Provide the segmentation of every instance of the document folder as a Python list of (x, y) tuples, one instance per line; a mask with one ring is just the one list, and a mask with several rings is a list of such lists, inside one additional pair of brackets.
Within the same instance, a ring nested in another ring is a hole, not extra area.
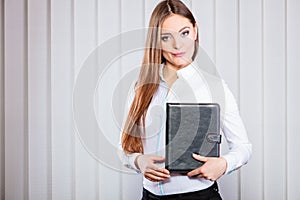
[(192, 158), (192, 153), (196, 153), (208, 157), (219, 157), (221, 140), (220, 129), (220, 108), (218, 104), (212, 103), (167, 103), (166, 108), (166, 169), (172, 172), (186, 173), (202, 165), (203, 163)]

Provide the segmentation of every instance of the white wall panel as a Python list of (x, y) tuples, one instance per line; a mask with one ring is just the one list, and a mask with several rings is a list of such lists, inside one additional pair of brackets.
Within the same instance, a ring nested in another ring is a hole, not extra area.
[(248, 134), (249, 139), (252, 144), (253, 148), (252, 156), (248, 164), (241, 169), (241, 185), (240, 198), (244, 200), (263, 199), (263, 165), (264, 161), (263, 152), (263, 134), (262, 130), (263, 124), (263, 81), (262, 83), (263, 70), (262, 61), (263, 63), (262, 44), (262, 0), (255, 0), (249, 1), (245, 0), (240, 2), (240, 107), (241, 115), (244, 121)]
[[(147, 30), (139, 31), (145, 27), (144, 11), (144, 8), (146, 1), (134, 0), (128, 0), (126, 1), (122, 1), (121, 21), (121, 32), (126, 34), (129, 31), (133, 35), (136, 40), (130, 42), (135, 43), (139, 40), (145, 40), (144, 36), (147, 34)], [(142, 175), (135, 173), (122, 173), (122, 192), (123, 200), (141, 199), (142, 189)], [(144, 51), (140, 49), (144, 47), (144, 45), (139, 47), (139, 49), (130, 49), (131, 52), (121, 57), (121, 77), (125, 76), (132, 72), (131, 70), (139, 71), (142, 61)], [(122, 51), (128, 50), (128, 41), (121, 40)], [(123, 95), (121, 99), (126, 99), (127, 95), (125, 92), (119, 95)], [(134, 78), (132, 82), (136, 81), (139, 75), (136, 73)], [(129, 88), (122, 88), (123, 91), (125, 91)], [(144, 31), (144, 35), (142, 34)], [(124, 113), (125, 115), (128, 113)]]
[(216, 51), (215, 46), (215, 1), (197, 0), (193, 1), (192, 2), (192, 11), (196, 20), (198, 25), (199, 37), (199, 41), (201, 46), (205, 49), (207, 53), (214, 62), (215, 60), (215, 55)]
[(239, 99), (239, 39), (239, 25), (238, 0), (227, 0), (229, 1), (216, 0), (216, 36), (216, 63), (217, 67), (220, 72), (222, 77), (227, 83), (232, 91), (234, 95), (237, 100)]
[(299, 76), (300, 72), (300, 62), (299, 58), (300, 46), (300, 42), (299, 38), (300, 32), (300, 23), (299, 18), (300, 2), (296, 0), (287, 0), (287, 49), (286, 53), (287, 57), (287, 104), (287, 151), (287, 190), (287, 199), (291, 199), (290, 200), (299, 198), (300, 192), (299, 190), (300, 186), (297, 174), (299, 173), (300, 156), (298, 155), (299, 151), (300, 142), (299, 127), (299, 122), (300, 104), (299, 106), (300, 98), (299, 88), (300, 82)]
[[(99, 121), (105, 138), (99, 138), (103, 141), (107, 141), (106, 137), (113, 145), (117, 145), (119, 137), (119, 130), (115, 123), (112, 123), (112, 105), (111, 98), (114, 91), (114, 85), (120, 79), (121, 71), (120, 61), (117, 61), (109, 66), (99, 66), (99, 71), (107, 70), (101, 79), (99, 79), (98, 88), (98, 110), (97, 112)], [(121, 1), (108, 1), (102, 0), (98, 2), (98, 40), (100, 45), (116, 39), (121, 32), (121, 15), (122, 11), (121, 6)], [(121, 190), (122, 190), (121, 185), (122, 184), (120, 172), (109, 166), (105, 166), (107, 160), (102, 160), (102, 162), (99, 166), (99, 191), (100, 199), (121, 199), (127, 197), (122, 195)], [(116, 155), (116, 150), (111, 151), (106, 149), (107, 143), (102, 145), (99, 151), (105, 152), (109, 155), (111, 163), (116, 164), (116, 166), (120, 165), (119, 159)], [(118, 55), (118, 52), (109, 52), (117, 55)], [(117, 39), (120, 44), (119, 48), (121, 48), (121, 41)], [(128, 1), (127, 3), (131, 5)], [(101, 60), (99, 60), (100, 64)]]
[(75, 199), (75, 146), (75, 133), (73, 132), (72, 101), (72, 94), (74, 74), (74, 37), (73, 33), (74, 29), (73, 2), (72, 0), (65, 1), (53, 0), (51, 2), (51, 92), (51, 132), (52, 138), (51, 142), (52, 146), (52, 198), (66, 200), (71, 199)]
[[(230, 0), (228, 1), (216, 0), (215, 10), (216, 24), (216, 65), (222, 77), (229, 86), (235, 97), (238, 104), (239, 98), (239, 20), (238, 5), (239, 5), (237, 0)], [(220, 185), (220, 190), (224, 199), (239, 199), (239, 172), (235, 172), (231, 174), (223, 177), (219, 180)], [(221, 151), (225, 154), (228, 150), (227, 144), (224, 138)]]
[(192, 0), (182, 0), (183, 4), (184, 3), (190, 10), (192, 5)]
[(49, 16), (50, 6), (46, 0), (29, 0), (28, 3), (28, 115), (29, 155), (29, 199), (35, 200), (42, 199), (51, 199), (51, 146), (50, 111), (50, 63), (50, 25)]
[(5, 199), (28, 199), (28, 143), (27, 92), (27, 66), (27, 8), (27, 1), (12, 0), (5, 2), (5, 56), (5, 126)]
[(4, 153), (5, 147), (4, 136), (5, 132), (4, 121), (4, 30), (4, 0), (0, 1), (0, 199), (4, 199), (5, 178), (5, 162), (4, 164), (5, 156), (5, 151)]
[(102, 43), (108, 39), (120, 33), (121, 27), (121, 15), (120, 17), (121, 11), (121, 3), (118, 1), (111, 1), (109, 2), (104, 0), (100, 0), (98, 3), (98, 35), (100, 43)]
[(144, 12), (145, 27), (147, 27), (149, 24), (150, 18), (153, 11), (156, 6), (160, 1), (161, 3), (161, 0), (154, 0), (150, 1), (145, 1)]
[(264, 39), (263, 45), (264, 65), (263, 78), (264, 100), (263, 105), (264, 119), (263, 117), (264, 127), (264, 190), (264, 199), (286, 199), (286, 119), (286, 79), (285, 36), (285, 0), (265, 0), (263, 6), (263, 13)]
[[(75, 0), (74, 3), (74, 56), (75, 62), (73, 67), (75, 68), (75, 78), (78, 76), (83, 66), (83, 64), (91, 53), (95, 48), (97, 44), (97, 1), (91, 0), (93, 1)], [(99, 199), (98, 185), (99, 185), (98, 163), (87, 151), (83, 145), (78, 137), (76, 137), (76, 161), (75, 165), (76, 169), (76, 199)], [(96, 143), (98, 143), (99, 138), (95, 137), (96, 138), (90, 138)], [(97, 127), (91, 127), (91, 131), (95, 132)], [(92, 76), (91, 79), (95, 80), (97, 78)], [(96, 60), (94, 59), (95, 66), (96, 68)], [(84, 134), (83, 132), (78, 134)]]

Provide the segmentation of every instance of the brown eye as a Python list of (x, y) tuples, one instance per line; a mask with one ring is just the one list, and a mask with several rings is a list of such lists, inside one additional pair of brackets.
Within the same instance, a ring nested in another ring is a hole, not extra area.
[(187, 30), (181, 33), (181, 37), (185, 37), (189, 35), (189, 30)]
[(163, 36), (162, 35), (161, 40), (165, 42), (170, 40), (172, 38), (169, 36)]

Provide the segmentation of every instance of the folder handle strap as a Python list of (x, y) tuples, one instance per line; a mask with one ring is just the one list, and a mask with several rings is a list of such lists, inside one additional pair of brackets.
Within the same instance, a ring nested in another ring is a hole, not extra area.
[(221, 135), (217, 133), (208, 133), (206, 139), (207, 137), (207, 141), (211, 143), (216, 143), (220, 144), (221, 142)]

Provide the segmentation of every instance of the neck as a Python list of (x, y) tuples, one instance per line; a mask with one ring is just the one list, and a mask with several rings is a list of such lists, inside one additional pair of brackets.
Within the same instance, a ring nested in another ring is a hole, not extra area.
[(170, 89), (173, 84), (177, 79), (178, 78), (177, 75), (177, 70), (174, 69), (169, 67), (166, 65), (163, 69), (163, 76), (167, 84), (169, 89)]
[(165, 65), (163, 73), (164, 78), (167, 80), (171, 79), (175, 77), (177, 78), (177, 73), (176, 73), (178, 69), (175, 68), (169, 65)]
[(168, 68), (174, 70), (175, 72), (183, 68), (184, 68), (190, 64), (192, 63), (190, 62), (188, 62), (184, 64), (180, 65), (175, 65), (169, 62), (166, 62), (165, 64), (166, 68)]

